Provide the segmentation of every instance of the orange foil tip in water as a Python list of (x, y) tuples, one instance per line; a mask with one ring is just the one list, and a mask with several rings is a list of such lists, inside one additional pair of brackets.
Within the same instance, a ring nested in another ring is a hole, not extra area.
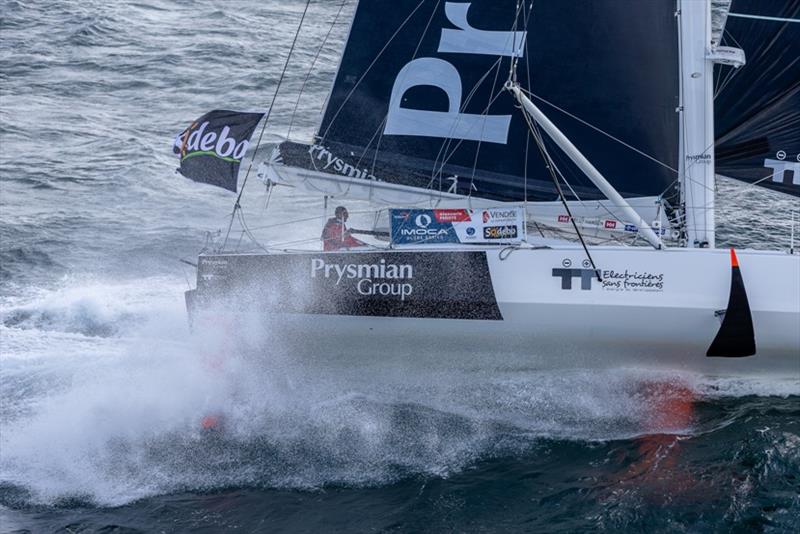
[(730, 250), (731, 258), (731, 267), (739, 267), (738, 259), (737, 258), (735, 251), (732, 247)]
[(201, 421), (201, 425), (203, 430), (213, 430), (219, 428), (219, 418), (212, 415), (204, 416)]

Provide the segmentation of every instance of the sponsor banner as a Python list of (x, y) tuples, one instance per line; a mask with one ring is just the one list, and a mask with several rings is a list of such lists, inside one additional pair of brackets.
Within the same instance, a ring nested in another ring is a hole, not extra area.
[(369, 316), (502, 320), (494, 293), (485, 253), (480, 251), (438, 252), (325, 253), (256, 255), (202, 256), (199, 260), (197, 294), (200, 303), (219, 302), (240, 310), (272, 312)]
[[(631, 233), (639, 233), (638, 226), (614, 219), (604, 219), (588, 217), (574, 217), (577, 227), (587, 229), (602, 230), (611, 233), (618, 233), (622, 232)], [(571, 220), (568, 214), (562, 214), (555, 217), (556, 222), (562, 225), (569, 224), (571, 227)], [(655, 233), (662, 236), (666, 235), (667, 229), (655, 226), (651, 226), (651, 230)], [(545, 219), (545, 225), (554, 219)]]
[(581, 263), (581, 268), (576, 267), (571, 259), (565, 257), (560, 268), (552, 268), (552, 277), (560, 280), (562, 290), (578, 290), (588, 291), (593, 289), (600, 288), (605, 291), (624, 292), (660, 292), (664, 291), (665, 275), (661, 272), (653, 272), (624, 269), (601, 269), (597, 271), (591, 268), (591, 262), (585, 258)]
[(515, 243), (522, 241), (524, 237), (524, 210), (520, 207), (504, 207), (478, 210), (458, 209), (390, 209), (391, 233), (393, 245), (460, 243), (464, 244), (475, 243), (494, 243), (498, 244)]
[(180, 156), (180, 174), (194, 181), (213, 185), (236, 192), (240, 162), (248, 150), (250, 137), (264, 114), (260, 113), (248, 113), (220, 110), (214, 110), (202, 116), (175, 138), (172, 151)]

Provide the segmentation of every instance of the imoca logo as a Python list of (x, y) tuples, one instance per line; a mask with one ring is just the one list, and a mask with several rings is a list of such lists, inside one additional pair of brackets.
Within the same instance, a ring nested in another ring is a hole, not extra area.
[(431, 224), (432, 220), (430, 216), (426, 214), (421, 214), (416, 217), (415, 222), (417, 226), (423, 228), (427, 228)]

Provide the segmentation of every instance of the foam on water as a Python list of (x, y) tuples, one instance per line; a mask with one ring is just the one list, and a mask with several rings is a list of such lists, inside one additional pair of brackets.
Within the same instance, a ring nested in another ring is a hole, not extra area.
[[(192, 258), (204, 245), (203, 233), (226, 229), (234, 195), (175, 176), (171, 140), (194, 118), (211, 109), (266, 109), (305, 3), (301, 1), (198, 1), (90, 2), (25, 2), (6, 0), (0, 22), (1, 138), (0, 280), (0, 525), (39, 531), (101, 529), (124, 523), (146, 530), (264, 530), (262, 510), (274, 507), (273, 519), (294, 510), (298, 519), (283, 530), (404, 530), (553, 530), (715, 530), (724, 518), (732, 526), (798, 531), (798, 382), (714, 378), (631, 369), (611, 371), (454, 370), (380, 364), (393, 348), (378, 346), (370, 365), (336, 367), (329, 355), (303, 354), (294, 339), (220, 317), (216, 327), (190, 337), (183, 305), (182, 258)], [(341, 4), (314, 1), (264, 139), (274, 142), (286, 134), (300, 87), (305, 87), (293, 128), (293, 140), (309, 140), (318, 123), (355, 3), (348, 2), (307, 81), (305, 75)], [(719, 245), (786, 249), (789, 241), (788, 213), (798, 201), (720, 178), (718, 208)], [(251, 231), (269, 245), (318, 236), (323, 222), (321, 197), (276, 188), (265, 220), (263, 187), (251, 178), (241, 204)], [(223, 525), (212, 520), (224, 514), (203, 491), (224, 494), (227, 487), (251, 494)], [(367, 227), (373, 219), (365, 204), (347, 202), (354, 227)], [(199, 419), (209, 413), (223, 416), (222, 432), (201, 432)], [(288, 227), (273, 224), (316, 216), (320, 218)], [(98, 524), (81, 514), (107, 514)], [(99, 509), (88, 504), (130, 506)], [(244, 236), (236, 223), (231, 237)]]
[[(184, 287), (176, 280), (152, 279), (133, 284), (93, 282), (35, 294), (3, 304), (2, 314), (9, 326), (3, 327), (2, 382), (8, 404), (3, 411), (0, 464), (2, 481), (29, 492), (29, 502), (54, 503), (76, 498), (106, 505), (117, 505), (154, 494), (235, 486), (318, 488), (333, 484), (376, 485), (415, 475), (453, 476), (481, 459), (520, 454), (534, 450), (544, 440), (607, 441), (657, 433), (689, 434), (702, 431), (692, 417), (664, 415), (663, 407), (677, 400), (759, 394), (798, 395), (797, 384), (706, 378), (692, 375), (629, 369), (610, 371), (557, 371), (435, 370), (400, 367), (314, 365), (313, 358), (300, 357), (291, 339), (219, 317), (216, 328), (189, 335), (181, 296)], [(201, 432), (200, 419), (207, 414), (223, 416), (224, 428), (218, 432)]]

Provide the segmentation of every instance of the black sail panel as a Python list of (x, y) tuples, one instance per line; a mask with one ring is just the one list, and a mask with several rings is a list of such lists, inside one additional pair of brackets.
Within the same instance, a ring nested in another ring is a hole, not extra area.
[(223, 188), (237, 193), (239, 166), (248, 149), (251, 136), (264, 114), (219, 110), (213, 110), (200, 117), (174, 139), (173, 151), (180, 156), (180, 165), (178, 173), (196, 182), (208, 184)]
[(718, 93), (715, 100), (716, 170), (719, 174), (790, 194), (800, 196), (800, 0), (733, 0), (723, 39), (723, 44), (742, 48), (746, 55), (746, 64), (735, 72), (729, 67), (716, 66), (716, 82)]
[[(678, 140), (678, 39), (674, 0), (628, 0), (573, 2), (536, 2), (518, 7), (517, 0), (474, 0), (470, 3), (429, 0), (361, 0), (314, 147), (306, 151), (295, 146), (283, 156), (287, 164), (341, 172), (333, 163), (365, 178), (498, 200), (553, 200), (557, 193), (512, 95), (502, 87), (516, 58), (518, 81), (535, 102), (624, 196), (648, 196), (670, 191), (677, 178)], [(582, 198), (602, 198), (590, 181), (553, 146), (548, 146), (562, 173)]]

